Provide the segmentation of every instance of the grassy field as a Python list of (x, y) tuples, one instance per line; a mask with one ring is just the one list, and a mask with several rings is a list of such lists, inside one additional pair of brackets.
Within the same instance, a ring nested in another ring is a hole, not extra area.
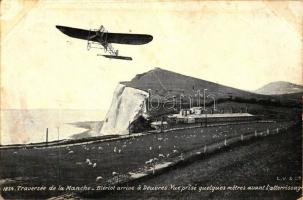
[[(19, 185), (28, 186), (47, 186), (56, 185), (67, 186), (65, 185), (79, 186), (95, 184), (97, 177), (102, 176), (103, 180), (99, 182), (100, 186), (104, 183), (103, 181), (113, 178), (113, 174), (127, 174), (131, 172), (141, 171), (147, 166), (146, 161), (156, 157), (158, 158), (158, 162), (170, 161), (184, 153), (189, 152), (202, 147), (206, 144), (214, 143), (238, 135), (250, 133), (255, 131), (259, 132), (268, 129), (282, 128), (291, 126), (293, 122), (285, 122), (281, 123), (254, 123), (243, 125), (234, 125), (180, 130), (164, 133), (144, 135), (144, 136), (104, 142), (71, 146), (51, 148), (27, 149), (11, 149), (1, 150), (1, 155), (0, 160), (1, 166), (0, 177), (2, 182), (2, 186), (15, 186)], [(57, 191), (35, 192), (22, 192), (22, 197), (19, 191), (2, 192), (2, 196), (6, 198), (45, 198), (58, 195), (64, 192)]]
[[(243, 145), (229, 148), (208, 158), (199, 160), (184, 166), (173, 169), (168, 172), (155, 177), (128, 185), (129, 187), (141, 185), (141, 186), (160, 187), (166, 186), (170, 188), (171, 185), (180, 186), (186, 186), (190, 185), (199, 187), (200, 186), (227, 186), (234, 187), (235, 185), (239, 187), (258, 186), (268, 185), (287, 186), (302, 186), (302, 139), (301, 126), (296, 129), (289, 130), (284, 134), (274, 135), (254, 141), (250, 141)], [(219, 199), (221, 200), (230, 199), (277, 200), (294, 200), (299, 198), (303, 191), (269, 191), (265, 190), (253, 191), (243, 191), (239, 190), (235, 191), (226, 189), (222, 191), (190, 191), (186, 190), (181, 192), (168, 189), (167, 191), (143, 191), (113, 192), (100, 197), (100, 199), (183, 199)]]

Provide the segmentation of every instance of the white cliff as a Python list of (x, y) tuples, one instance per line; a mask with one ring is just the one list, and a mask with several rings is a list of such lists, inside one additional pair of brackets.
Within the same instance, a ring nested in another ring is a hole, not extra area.
[(124, 84), (119, 84), (116, 88), (113, 97), (111, 105), (107, 114), (104, 120), (104, 123), (101, 130), (101, 135), (120, 134), (118, 135), (128, 134), (128, 129), (129, 123), (137, 119), (141, 115), (146, 117), (146, 111), (145, 100), (148, 96), (148, 93), (142, 90), (137, 89), (123, 85)]

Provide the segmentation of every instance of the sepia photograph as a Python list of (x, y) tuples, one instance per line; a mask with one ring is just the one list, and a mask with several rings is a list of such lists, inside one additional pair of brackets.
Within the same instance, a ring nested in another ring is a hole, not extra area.
[(59, 0), (1, 0), (0, 5), (1, 39), (0, 70), (0, 199), (16, 200), (31, 199), (66, 200), (80, 199), (167, 200), (185, 199), (196, 200), (302, 200), (302, 115), (303, 75), (303, 1), (299, 0), (217, 0), (132, 0)]

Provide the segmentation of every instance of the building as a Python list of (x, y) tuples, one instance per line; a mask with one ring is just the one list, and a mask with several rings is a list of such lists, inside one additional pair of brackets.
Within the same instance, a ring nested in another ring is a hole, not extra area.
[(169, 124), (184, 124), (205, 123), (211, 123), (226, 122), (247, 121), (253, 120), (257, 119), (257, 117), (251, 114), (247, 113), (203, 113), (203, 108), (199, 107), (194, 107), (190, 109), (183, 109), (177, 114), (168, 115), (168, 120), (167, 120)]
[(151, 127), (156, 129), (157, 130), (161, 130), (161, 126), (163, 131), (164, 128), (165, 129), (169, 128), (168, 127), (168, 123), (165, 121), (155, 121), (151, 123)]

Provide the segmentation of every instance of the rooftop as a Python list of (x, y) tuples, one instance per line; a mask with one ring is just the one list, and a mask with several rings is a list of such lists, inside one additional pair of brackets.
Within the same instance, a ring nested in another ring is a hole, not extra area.
[(211, 118), (216, 118), (233, 117), (251, 117), (254, 115), (247, 113), (218, 113), (214, 114), (189, 114), (186, 116), (179, 114), (175, 114), (167, 116), (170, 117), (175, 118), (173, 117), (180, 118), (206, 118), (204, 117)]

